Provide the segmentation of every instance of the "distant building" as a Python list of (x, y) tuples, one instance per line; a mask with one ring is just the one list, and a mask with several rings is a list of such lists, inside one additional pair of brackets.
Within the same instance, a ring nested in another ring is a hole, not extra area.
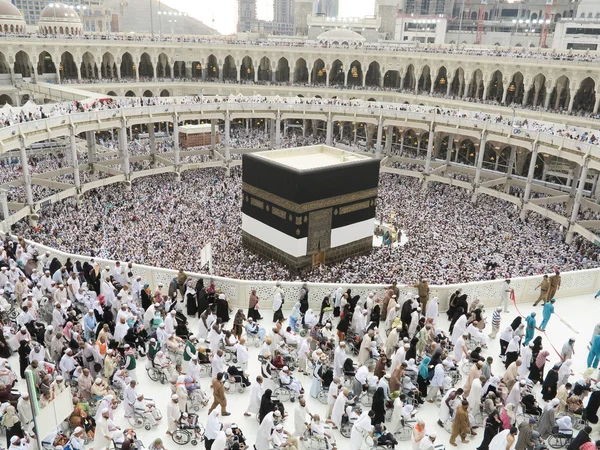
[(238, 17), (237, 32), (246, 32), (251, 31), (257, 19), (256, 6), (256, 0), (238, 0)]
[(347, 29), (355, 32), (363, 36), (367, 42), (377, 42), (380, 37), (381, 17), (355, 18), (350, 18), (315, 16), (310, 15), (307, 19), (308, 29), (308, 38), (312, 40), (316, 40), (318, 36), (327, 31), (339, 29)]
[(317, 15), (329, 17), (337, 17), (339, 12), (339, 0), (315, 0), (314, 7), (314, 14)]
[(284, 23), (289, 24), (293, 24), (294, 13), (293, 8), (293, 0), (275, 0), (273, 8), (274, 8), (273, 22)]
[(314, 5), (313, 4), (313, 0), (294, 0), (294, 22), (293, 20), (294, 28), (294, 35), (299, 36), (308, 36), (308, 24), (307, 19), (313, 12)]
[[(60, 3), (73, 7), (82, 20), (83, 30), (89, 32), (98, 32), (117, 31), (112, 28), (112, 10), (106, 6), (106, 0), (62, 0)], [(47, 0), (12, 0), (12, 2), (22, 13), (27, 25), (38, 25), (42, 10), (51, 2)]]
[(113, 31), (163, 35), (214, 35), (218, 33), (204, 23), (173, 8), (169, 7), (157, 0), (103, 0), (106, 5), (107, 9), (111, 11)]

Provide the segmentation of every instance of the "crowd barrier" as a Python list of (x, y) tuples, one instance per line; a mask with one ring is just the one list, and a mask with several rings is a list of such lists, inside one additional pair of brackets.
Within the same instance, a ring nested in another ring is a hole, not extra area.
[[(213, 279), (216, 288), (223, 290), (233, 309), (241, 308), (247, 310), (249, 297), (252, 290), (256, 290), (260, 307), (269, 318), (272, 307), (273, 291), (277, 281), (242, 280), (189, 271), (183, 267), (187, 275), (195, 279), (203, 278), (205, 286)], [(438, 298), (441, 312), (446, 310), (448, 301), (453, 292), (459, 289), (468, 296), (469, 300), (479, 299), (487, 309), (499, 305), (501, 297), (504, 279), (480, 281), (468, 283), (430, 286), (430, 296)], [(594, 295), (600, 288), (600, 268), (575, 271), (561, 273), (561, 286), (554, 297), (561, 298), (582, 295)], [(344, 290), (351, 289), (352, 295), (359, 295), (364, 299), (371, 291), (381, 299), (388, 285), (348, 283), (341, 284), (331, 283), (308, 283), (310, 307), (318, 311), (325, 296), (329, 295), (341, 286)], [(158, 288), (159, 283), (163, 285), (161, 292), (167, 293), (170, 282), (177, 276), (178, 270), (134, 264), (133, 269), (134, 276), (141, 276), (143, 281), (148, 283), (153, 290)], [(514, 290), (516, 301), (520, 303), (536, 301), (540, 292), (537, 288), (542, 281), (543, 275), (511, 278), (511, 286)], [(63, 263), (70, 257), (73, 263), (78, 260), (82, 262), (93, 259), (104, 269), (108, 266), (112, 272), (116, 261), (67, 253), (36, 243), (37, 248), (40, 255), (47, 251)], [(303, 282), (299, 280), (292, 282), (281, 281), (281, 286), (284, 293), (285, 309), (290, 309), (298, 299)], [(398, 286), (401, 298), (409, 294), (414, 294), (418, 291), (414, 286), (403, 284), (398, 279)]]

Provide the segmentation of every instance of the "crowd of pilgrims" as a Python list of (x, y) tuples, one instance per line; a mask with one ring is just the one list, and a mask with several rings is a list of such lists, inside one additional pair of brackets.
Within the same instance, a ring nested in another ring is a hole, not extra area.
[[(499, 305), (488, 318), (480, 303), (458, 290), (451, 295), (445, 319), (426, 279), (420, 280), (415, 293), (402, 294), (395, 282), (379, 293), (370, 292), (365, 299), (340, 286), (322, 299), (315, 298), (306, 284), (292, 295), (277, 283), (272, 292), (272, 311), (263, 308), (255, 290), (250, 293), (247, 310), (231, 310), (230, 301), (213, 281), (193, 278), (181, 270), (165, 285), (159, 283), (153, 291), (131, 263), (101, 267), (96, 261), (59, 261), (18, 237), (5, 239), (0, 262), (0, 412), (9, 450), (35, 449), (33, 418), (28, 395), (12, 389), (28, 369), (32, 372), (41, 408), (58, 399), (67, 386), (74, 387), (73, 410), (68, 419), (69, 429), (57, 431), (43, 441), (80, 450), (88, 443), (96, 450), (117, 446), (124, 450), (139, 448), (135, 427), (119, 427), (114, 412), (121, 407), (126, 418), (151, 428), (166, 426), (166, 435), (174, 438), (183, 430), (204, 439), (205, 450), (236, 450), (253, 444), (256, 450), (269, 450), (270, 446), (299, 450), (299, 439), (326, 441), (335, 450), (340, 439), (351, 438), (342, 448), (361, 450), (363, 442), (393, 449), (400, 440), (411, 439), (415, 450), (434, 450), (438, 433), (445, 429), (453, 446), (484, 430), (478, 450), (541, 449), (552, 439), (570, 438), (568, 450), (597, 450), (600, 442), (592, 442), (590, 425), (598, 423), (600, 389), (589, 376), (576, 378), (571, 369), (576, 339), (569, 338), (554, 356), (540, 334), (535, 338), (535, 312), (524, 320), (519, 314), (511, 320)], [(239, 426), (229, 422), (228, 396), (233, 395), (232, 387), (251, 390), (244, 416), (256, 416), (259, 423), (254, 442), (248, 442)], [(144, 359), (150, 379), (172, 386), (165, 418), (153, 401), (147, 399), (137, 383)], [(597, 368), (600, 357), (600, 323), (591, 335), (588, 367)], [(436, 405), (438, 420), (427, 423), (418, 416), (428, 402)], [(490, 341), (499, 339), (502, 374), (488, 350)], [(309, 411), (317, 398), (327, 405), (327, 413), (320, 415)], [(252, 342), (258, 349), (257, 361), (250, 361), (248, 346)], [(159, 437), (148, 447), (153, 450), (166, 448)], [(18, 371), (7, 362), (14, 352), (18, 357)], [(199, 410), (210, 404), (204, 426)], [(198, 321), (195, 333), (190, 328), (190, 320)]]
[[(564, 243), (564, 231), (554, 222), (532, 212), (525, 221), (520, 221), (518, 211), (502, 200), (481, 195), (475, 205), (470, 200), (470, 193), (463, 189), (433, 182), (424, 191), (417, 180), (392, 174), (381, 174), (378, 194), (376, 218), (403, 231), (408, 240), (405, 245), (375, 247), (368, 255), (351, 258), (339, 263), (309, 269), (299, 274), (304, 281), (355, 283), (388, 283), (395, 279), (412, 284), (425, 276), (435, 285), (548, 273), (557, 268), (563, 271), (598, 267), (597, 250), (579, 235), (570, 245)], [(39, 223), (33, 228), (22, 220), (13, 229), (33, 240), (66, 252), (169, 268), (184, 267), (192, 271), (200, 271), (200, 250), (210, 241), (213, 249), (213, 270), (216, 275), (244, 279), (271, 280), (292, 280), (297, 278), (282, 265), (265, 259), (244, 248), (241, 243), (241, 171), (240, 167), (231, 169), (231, 178), (226, 177), (224, 169), (183, 171), (181, 182), (176, 182), (172, 174), (156, 175), (135, 180), (130, 193), (117, 184), (86, 192), (80, 206), (72, 198), (41, 208)]]

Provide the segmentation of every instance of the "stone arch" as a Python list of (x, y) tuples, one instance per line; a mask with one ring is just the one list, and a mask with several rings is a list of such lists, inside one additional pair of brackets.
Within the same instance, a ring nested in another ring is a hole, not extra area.
[(456, 156), (458, 163), (474, 166), (475, 164), (477, 152), (477, 147), (473, 141), (469, 137), (460, 141), (456, 150), (458, 153)]
[(298, 83), (308, 83), (308, 69), (306, 61), (303, 57), (296, 60), (293, 79), (293, 82)]
[(69, 51), (66, 51), (61, 54), (59, 69), (62, 78), (69, 79), (76, 79), (78, 71), (77, 70), (77, 66), (75, 60), (73, 56)]
[(10, 73), (10, 68), (5, 55), (4, 53), (0, 52), (0, 73), (2, 74), (6, 74)]
[(218, 78), (220, 74), (220, 70), (219, 66), (218, 61), (215, 55), (211, 54), (210, 54), (207, 59), (207, 64), (206, 62), (207, 69), (207, 73), (206, 78), (211, 79)]
[(431, 79), (431, 71), (430, 66), (426, 65), (422, 68), (418, 83), (418, 90), (419, 92), (423, 91), (428, 93), (430, 91), (432, 82)]
[(409, 64), (406, 69), (406, 74), (404, 78), (403, 87), (405, 89), (410, 90), (414, 90), (416, 85), (415, 70), (414, 66), (413, 64)]
[(89, 52), (85, 52), (82, 57), (81, 61), (80, 68), (81, 77), (85, 79), (98, 79), (98, 71), (94, 56)]
[(596, 90), (595, 81), (591, 77), (587, 77), (580, 83), (579, 88), (576, 93), (573, 105), (575, 110), (583, 110), (588, 112), (592, 112), (595, 104), (595, 98)]
[(525, 93), (524, 78), (524, 77), (521, 71), (514, 73), (509, 84), (507, 88), (506, 99), (506, 104), (521, 103), (523, 99), (524, 91)]
[(531, 87), (530, 85), (527, 94), (527, 100), (526, 105), (535, 107), (539, 105), (539, 104), (544, 105), (544, 101), (546, 96), (546, 77), (543, 73), (538, 73), (533, 77)]
[[(326, 84), (327, 78), (327, 69), (325, 64), (323, 60), (319, 58), (314, 62), (311, 75), (312, 84)], [(330, 78), (330, 83), (332, 81)], [(343, 84), (343, 79), (342, 82)]]
[(363, 79), (363, 75), (362, 64), (358, 60), (354, 60), (350, 65), (350, 67), (347, 73), (347, 78), (348, 76), (347, 83), (349, 85), (358, 85), (358, 86), (362, 85)]
[(112, 96), (117, 96), (117, 95), (114, 91), (110, 91), (105, 95)]
[(1, 96), (0, 94), (0, 106), (2, 106), (6, 104), (8, 104), (11, 106), (13, 105), (13, 101), (11, 97), (10, 96), (6, 94), (2, 94)]
[(105, 52), (102, 57), (101, 68), (101, 74), (103, 78), (116, 78), (117, 75), (115, 59), (111, 52)]
[(549, 107), (555, 110), (563, 109), (567, 109), (569, 105), (571, 93), (571, 87), (570, 85), (571, 81), (568, 76), (562, 74), (557, 80), (550, 96), (549, 103)]
[(434, 83), (434, 92), (444, 94), (447, 92), (448, 78), (447, 70), (445, 66), (441, 66), (438, 70)]
[(242, 60), (240, 71), (240, 78), (243, 80), (254, 80), (254, 72), (255, 68), (254, 67), (252, 58), (249, 56), (245, 56)]
[(504, 88), (503, 85), (503, 73), (499, 70), (493, 71), (493, 73), (489, 81), (487, 92), (487, 98), (484, 100), (494, 100), (499, 102), (502, 100)]
[(46, 73), (56, 73), (56, 67), (53, 60), (52, 56), (46, 51), (42, 51), (39, 55), (38, 60), (37, 71), (38, 75), (42, 75)]
[(237, 80), (237, 67), (236, 63), (234, 59), (231, 55), (227, 55), (224, 61), (223, 68), (223, 80)]
[(344, 66), (341, 60), (337, 59), (332, 63), (330, 70), (329, 78), (330, 82), (330, 85), (344, 85), (345, 75)]
[(190, 62), (189, 66), (185, 61), (174, 61), (172, 68), (173, 78), (183, 79), (188, 77), (188, 69), (190, 70), (190, 74), (192, 78), (200, 78), (202, 71), (202, 67), (199, 61)]
[(186, 62), (182, 62), (180, 66), (180, 77), (187, 76), (188, 70), (190, 70), (192, 78), (196, 79), (200, 79), (206, 69), (201, 62), (196, 60), (191, 62), (191, 67), (188, 67)]
[(266, 56), (264, 56), (260, 59), (257, 70), (258, 81), (271, 81), (271, 59)]
[(451, 94), (459, 97), (463, 96), (465, 91), (468, 87), (465, 82), (465, 72), (463, 68), (459, 68), (454, 71), (454, 77), (453, 75), (450, 91)]
[(136, 97), (136, 95), (132, 90), (128, 90), (125, 94), (125, 97)]
[(473, 73), (472, 77), (471, 82), (468, 89), (468, 95), (473, 98), (482, 99), (484, 90), (483, 77), (483, 73), (480, 69), (476, 69)]
[(159, 54), (156, 70), (156, 76), (163, 78), (171, 78), (172, 69), (169, 60), (168, 55), (163, 52)]
[(153, 97), (154, 95), (152, 91), (150, 90), (146, 90), (144, 91), (142, 96), (145, 97)]
[(381, 76), (381, 69), (379, 63), (376, 61), (372, 61), (369, 65), (367, 71), (365, 81), (365, 85), (379, 87), (382, 81)]
[(147, 52), (143, 52), (140, 57), (139, 67), (137, 69), (140, 77), (146, 77), (152, 79), (154, 78), (154, 69), (152, 61), (150, 56)]
[(383, 86), (387, 88), (400, 88), (400, 86), (401, 78), (398, 70), (388, 70), (385, 74), (383, 80)]
[(160, 93), (160, 97), (169, 97), (171, 96), (169, 90), (167, 89), (162, 89)]
[(282, 56), (278, 61), (276, 71), (276, 82), (290, 82), (290, 69), (288, 59)]
[(31, 62), (30, 57), (28, 53), (20, 49), (15, 55), (15, 60), (13, 69), (15, 74), (20, 74), (24, 77), (31, 77), (33, 73), (33, 68)]
[(137, 70), (137, 66), (134, 70), (135, 65), (136, 66), (132, 56), (129, 52), (125, 52), (121, 57), (120, 72), (122, 78), (131, 78), (135, 77), (135, 71)]

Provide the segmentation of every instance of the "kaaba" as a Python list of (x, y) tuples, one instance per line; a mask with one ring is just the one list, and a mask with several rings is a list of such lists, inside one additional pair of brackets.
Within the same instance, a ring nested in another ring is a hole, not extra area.
[(374, 224), (379, 178), (379, 161), (371, 157), (321, 145), (244, 154), (242, 164), (243, 197), (242, 208), (242, 242), (245, 247), (265, 257), (285, 264), (293, 271), (317, 264), (335, 262), (371, 251), (373, 243)]

